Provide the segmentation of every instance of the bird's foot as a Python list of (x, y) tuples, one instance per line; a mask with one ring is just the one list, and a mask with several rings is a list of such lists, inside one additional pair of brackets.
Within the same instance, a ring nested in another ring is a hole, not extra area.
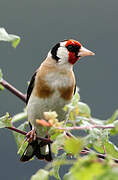
[(33, 129), (26, 134), (26, 139), (30, 144), (31, 142), (36, 140), (36, 129), (35, 128)]

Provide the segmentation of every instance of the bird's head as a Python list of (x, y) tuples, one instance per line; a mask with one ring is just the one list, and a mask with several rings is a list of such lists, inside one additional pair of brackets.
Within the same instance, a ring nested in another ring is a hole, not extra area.
[(62, 65), (66, 64), (70, 64), (73, 65), (81, 58), (85, 56), (91, 56), (95, 54), (91, 51), (83, 47), (78, 41), (71, 39), (67, 40), (57, 43), (54, 47), (53, 47), (49, 53), (49, 57), (50, 55), (55, 61), (56, 59), (57, 64), (64, 64)]

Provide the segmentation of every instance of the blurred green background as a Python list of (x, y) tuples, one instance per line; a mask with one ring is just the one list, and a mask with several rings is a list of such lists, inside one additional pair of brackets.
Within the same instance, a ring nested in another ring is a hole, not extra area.
[[(80, 88), (81, 101), (86, 102), (91, 108), (93, 116), (103, 119), (106, 119), (111, 116), (114, 111), (118, 108), (118, 102), (117, 98), (118, 90), (117, 76), (118, 72), (118, 19), (118, 0), (104, 0), (100, 1), (96, 0), (62, 0), (64, 1), (54, 0), (0, 0), (0, 26), (5, 28), (10, 33), (18, 35), (21, 37), (21, 44), (14, 50), (9, 43), (0, 42), (0, 68), (2, 68), (5, 79), (23, 92), (26, 92), (27, 86), (27, 81), (29, 80), (33, 73), (43, 60), (52, 46), (56, 43), (64, 39), (72, 38), (78, 40), (87, 48), (96, 53), (96, 56), (83, 58), (74, 68), (75, 71), (77, 84)], [(45, 164), (44, 162), (37, 160), (24, 164), (18, 161), (17, 150), (15, 142), (11, 132), (5, 128), (0, 131), (0, 179), (9, 180), (9, 179), (16, 180), (27, 180), (40, 168)], [(0, 116), (1, 116), (8, 112), (12, 115), (23, 110), (25, 104), (19, 99), (6, 90), (4, 92), (0, 92)], [(117, 139), (115, 139), (116, 143)]]

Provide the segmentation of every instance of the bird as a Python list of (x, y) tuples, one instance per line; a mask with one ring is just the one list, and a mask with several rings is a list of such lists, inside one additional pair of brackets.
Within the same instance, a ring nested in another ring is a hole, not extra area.
[(35, 156), (41, 160), (52, 161), (52, 157), (50, 144), (46, 144), (42, 141), (36, 138), (36, 136), (47, 137), (46, 130), (41, 125), (37, 124), (36, 119), (44, 119), (44, 112), (52, 111), (56, 111), (58, 115), (58, 121), (62, 121), (66, 119), (66, 113), (63, 109), (66, 104), (70, 103), (74, 94), (76, 85), (75, 76), (73, 70), (73, 66), (83, 57), (88, 56), (92, 56), (96, 54), (86, 48), (78, 41), (72, 39), (62, 40), (64, 41), (59, 42), (54, 46), (51, 49), (48, 53), (46, 58), (41, 64), (32, 77), (28, 87), (26, 100), (27, 108), (27, 114), (31, 129), (26, 136), (28, 139), (28, 145), (24, 151), (23, 155), (21, 156), (20, 161), (25, 162), (31, 160)]

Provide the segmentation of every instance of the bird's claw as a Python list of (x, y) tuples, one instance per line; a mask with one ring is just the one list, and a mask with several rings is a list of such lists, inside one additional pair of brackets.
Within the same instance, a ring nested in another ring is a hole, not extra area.
[(31, 143), (31, 142), (36, 140), (36, 131), (37, 130), (33, 129), (26, 134), (26, 138), (29, 143)]

